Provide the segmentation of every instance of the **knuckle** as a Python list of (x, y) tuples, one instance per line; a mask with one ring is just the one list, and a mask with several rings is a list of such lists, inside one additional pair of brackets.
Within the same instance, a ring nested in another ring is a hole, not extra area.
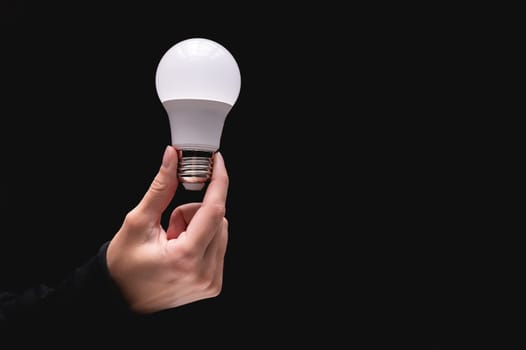
[(150, 186), (150, 190), (154, 192), (162, 192), (166, 190), (168, 186), (168, 184), (164, 180), (159, 177), (161, 176), (156, 176), (152, 182)]
[(207, 271), (197, 276), (196, 277), (196, 284), (197, 288), (201, 290), (205, 293), (210, 296), (218, 296), (221, 291), (222, 287), (222, 283), (216, 277), (213, 272)]
[(214, 297), (219, 295), (221, 292), (222, 288), (221, 284), (217, 283), (213, 283), (208, 290), (209, 294), (209, 295)]
[(224, 218), (226, 213), (226, 209), (224, 205), (218, 204), (208, 204), (206, 205), (208, 209), (208, 210), (213, 217), (218, 219), (222, 219)]
[(192, 263), (193, 265), (194, 261), (195, 255), (196, 254), (194, 250), (191, 246), (186, 245), (182, 245), (179, 247), (178, 254), (179, 256), (182, 261), (186, 261), (188, 264)]
[(124, 220), (125, 225), (131, 229), (136, 228), (142, 227), (142, 221), (140, 213), (136, 210), (134, 209), (126, 214)]
[(229, 176), (227, 174), (223, 174), (219, 176), (219, 180), (223, 182), (224, 184), (224, 185), (228, 186), (229, 182)]

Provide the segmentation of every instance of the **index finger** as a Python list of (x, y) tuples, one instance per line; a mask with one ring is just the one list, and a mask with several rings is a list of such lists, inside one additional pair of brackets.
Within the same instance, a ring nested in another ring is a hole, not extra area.
[(195, 245), (202, 247), (203, 253), (210, 242), (220, 229), (223, 223), (226, 206), (226, 202), (229, 180), (222, 156), (218, 153), (215, 154), (213, 172), (211, 180), (207, 188), (202, 204), (192, 219), (187, 228), (187, 239)]
[(220, 152), (216, 152), (214, 156), (214, 162), (212, 175), (211, 180), (208, 186), (203, 200), (203, 204), (224, 205), (226, 204), (227, 195), (229, 183), (229, 179), (224, 162), (224, 160)]

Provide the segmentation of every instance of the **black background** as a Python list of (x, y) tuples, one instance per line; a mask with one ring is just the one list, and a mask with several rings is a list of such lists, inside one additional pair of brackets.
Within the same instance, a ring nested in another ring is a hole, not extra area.
[[(359, 339), (396, 345), (418, 344), (423, 348), (449, 348), (477, 315), (470, 280), (477, 272), (476, 264), (464, 255), (471, 241), (463, 236), (465, 226), (456, 224), (468, 211), (464, 204), (469, 193), (457, 190), (467, 181), (461, 176), (462, 158), (457, 152), (464, 123), (457, 119), (451, 129), (449, 103), (459, 97), (445, 88), (452, 73), (451, 58), (460, 52), (436, 12), (421, 8), (417, 18), (399, 7), (345, 8), (302, 5), (290, 8), (264, 3), (243, 3), (238, 5), (166, 2), (45, 3), (12, 0), (2, 4), (1, 81), (2, 182), (1, 287), (54, 283), (89, 257), (118, 230), (125, 214), (139, 201), (159, 167), (164, 147), (170, 143), (168, 120), (157, 97), (154, 84), (155, 69), (162, 54), (176, 42), (191, 37), (206, 37), (225, 45), (239, 62), (242, 79), (241, 95), (225, 122), (221, 146), (231, 180), (227, 209), (230, 231), (222, 295), (158, 315), (152, 319), (155, 329), (176, 329), (228, 344), (352, 344)], [(172, 205), (200, 199), (200, 194), (179, 189)]]

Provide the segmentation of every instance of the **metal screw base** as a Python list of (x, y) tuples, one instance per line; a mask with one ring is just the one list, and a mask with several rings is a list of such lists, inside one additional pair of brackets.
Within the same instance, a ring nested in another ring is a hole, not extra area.
[[(178, 156), (179, 160), (178, 167), (178, 180), (184, 184), (203, 184), (209, 181), (212, 173), (213, 159), (214, 152), (189, 149), (178, 150)], [(196, 189), (200, 189), (204, 186), (185, 186), (186, 188), (191, 190)]]

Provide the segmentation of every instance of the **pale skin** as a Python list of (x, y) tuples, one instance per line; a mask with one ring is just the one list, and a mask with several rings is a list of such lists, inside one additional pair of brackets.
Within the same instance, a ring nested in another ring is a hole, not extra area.
[(201, 203), (188, 203), (179, 206), (172, 211), (166, 230), (161, 226), (161, 218), (177, 191), (179, 183), (177, 177), (177, 153), (173, 146), (168, 146), (165, 151), (161, 167), (141, 201), (126, 216), (121, 227), (111, 241), (107, 251), (107, 260), (109, 272), (132, 311), (139, 313), (150, 313), (176, 307), (219, 295), (223, 281), (223, 268), (228, 236), (228, 223), (225, 217), (229, 180), (223, 159), (219, 152), (214, 155), (214, 168), (211, 180)]

